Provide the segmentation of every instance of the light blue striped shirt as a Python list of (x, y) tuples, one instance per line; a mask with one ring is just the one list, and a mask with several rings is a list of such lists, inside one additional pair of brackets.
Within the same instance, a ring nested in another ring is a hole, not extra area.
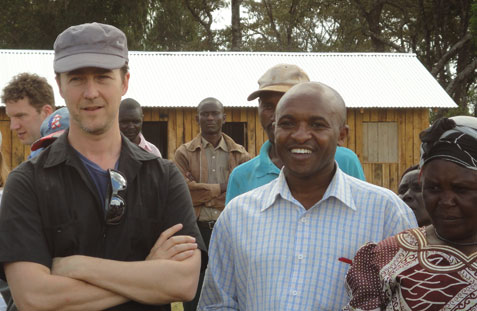
[(292, 196), (282, 170), (279, 177), (271, 182), (235, 198), (226, 206), (214, 228), (209, 249), (209, 261), (198, 310), (268, 310), (272, 311), (287, 310), (340, 310), (348, 301), (345, 286), (345, 275), (350, 265), (337, 260), (341, 257), (352, 259), (360, 246), (369, 241), (378, 241), (417, 225), (414, 215), (404, 202), (389, 190), (370, 184), (347, 175), (338, 168), (322, 199), (308, 210)]

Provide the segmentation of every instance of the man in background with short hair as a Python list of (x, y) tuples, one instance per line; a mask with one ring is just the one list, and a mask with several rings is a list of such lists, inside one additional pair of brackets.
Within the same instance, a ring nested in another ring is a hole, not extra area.
[[(261, 124), (269, 139), (262, 145), (259, 155), (246, 163), (235, 168), (230, 176), (227, 189), (226, 204), (236, 196), (263, 185), (277, 178), (282, 167), (283, 163), (278, 156), (275, 148), (273, 123), (274, 119), (275, 109), (281, 97), (292, 87), (297, 84), (311, 81), (308, 76), (299, 66), (291, 64), (279, 64), (268, 69), (258, 81), (259, 89), (250, 94), (247, 99), (250, 101), (258, 98), (259, 105), (258, 112)], [(335, 155), (335, 159), (342, 170), (347, 174), (365, 181), (363, 169), (357, 156), (352, 150), (338, 146)], [(344, 142), (345, 136), (337, 142), (339, 144)], [(346, 125), (346, 136), (348, 129)]]
[[(218, 99), (210, 97), (201, 101), (198, 106), (196, 119), (200, 127), (200, 133), (191, 141), (180, 146), (175, 153), (175, 162), (186, 179), (191, 194), (199, 229), (207, 247), (216, 221), (225, 205), (225, 193), (227, 189), (227, 180), (230, 173), (236, 166), (251, 159), (244, 147), (237, 143), (230, 137), (222, 132), (222, 126), (225, 121), (224, 107)], [(199, 292), (193, 302), (183, 304), (185, 311), (196, 310)], [(203, 284), (199, 281), (199, 287)]]
[[(30, 145), (35, 141), (40, 138), (40, 127), (44, 119), (55, 110), (55, 104), (53, 91), (52, 87), (48, 83), (46, 79), (35, 74), (25, 73), (20, 73), (13, 78), (3, 90), (1, 99), (6, 107), (6, 113), (10, 119), (10, 129), (16, 132), (19, 139), (24, 145)], [(33, 157), (37, 154), (33, 152), (29, 158)]]
[(131, 98), (127, 98), (122, 100), (120, 105), (119, 112), (119, 123), (122, 134), (126, 136), (129, 140), (137, 145), (143, 149), (159, 157), (162, 157), (160, 152), (158, 148), (153, 144), (147, 141), (143, 135), (141, 131), (142, 131), (143, 119), (144, 115), (140, 104), (135, 100)]

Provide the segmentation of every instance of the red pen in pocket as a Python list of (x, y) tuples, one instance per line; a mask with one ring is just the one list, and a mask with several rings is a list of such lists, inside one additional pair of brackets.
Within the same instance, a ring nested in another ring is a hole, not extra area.
[(350, 265), (352, 264), (352, 260), (344, 257), (339, 257), (338, 260), (342, 262)]

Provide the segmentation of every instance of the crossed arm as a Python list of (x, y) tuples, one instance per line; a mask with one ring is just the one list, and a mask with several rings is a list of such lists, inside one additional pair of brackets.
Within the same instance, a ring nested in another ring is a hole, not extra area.
[(124, 262), (78, 255), (61, 258), (55, 258), (51, 269), (40, 264), (29, 262), (20, 262), (6, 263), (4, 269), (17, 307), (21, 310), (102, 310), (132, 300), (146, 304), (164, 304), (172, 301), (191, 300), (196, 292), (200, 267), (200, 253), (193, 237), (187, 236), (172, 236), (181, 229), (183, 225), (179, 224), (164, 231), (158, 239), (145, 261), (129, 262)]
[(184, 177), (187, 183), (190, 192), (194, 207), (204, 205), (209, 205), (215, 207), (219, 206), (223, 209), (224, 205), (225, 199), (226, 184), (211, 184), (202, 182), (197, 178), (199, 174), (195, 172), (196, 178), (192, 173), (192, 169), (190, 163), (190, 159), (187, 157), (184, 145), (181, 145), (177, 150), (175, 154), (174, 162)]

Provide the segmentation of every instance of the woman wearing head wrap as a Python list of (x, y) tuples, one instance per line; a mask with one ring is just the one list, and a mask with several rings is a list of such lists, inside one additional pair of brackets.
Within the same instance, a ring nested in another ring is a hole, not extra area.
[(440, 118), (433, 126), (421, 133), (421, 159), (420, 163), (423, 200), (432, 221), (431, 225), (406, 231), (379, 243), (368, 243), (359, 250), (347, 275), (347, 284), (352, 300), (343, 310), (477, 310), (477, 119), (472, 117)]

